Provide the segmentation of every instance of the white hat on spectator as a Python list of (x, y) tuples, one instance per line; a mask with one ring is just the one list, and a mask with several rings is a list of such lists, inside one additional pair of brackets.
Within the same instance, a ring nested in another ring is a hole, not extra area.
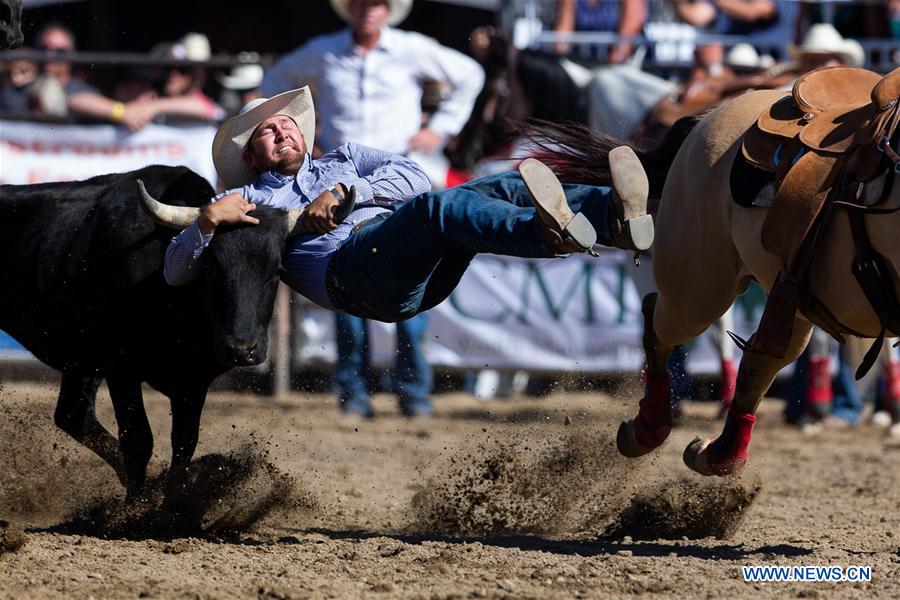
[(219, 74), (215, 77), (221, 85), (228, 89), (240, 91), (256, 89), (261, 84), (264, 74), (264, 70), (262, 66), (258, 64), (242, 64), (234, 66), (228, 74)]
[(315, 127), (315, 113), (312, 96), (308, 86), (285, 92), (269, 98), (258, 98), (249, 102), (243, 107), (238, 115), (227, 120), (220, 126), (213, 141), (212, 152), (215, 167), (224, 184), (230, 189), (237, 188), (250, 183), (257, 179), (259, 175), (256, 171), (244, 162), (242, 156), (253, 133), (261, 122), (275, 115), (285, 115), (294, 120), (303, 136), (308, 152), (314, 147)]
[(196, 61), (208, 61), (211, 57), (211, 51), (210, 42), (205, 34), (194, 32), (190, 32), (184, 36), (170, 48), (170, 52), (173, 58)]
[[(388, 20), (388, 25), (395, 26), (405, 20), (411, 9), (413, 0), (387, 0), (390, 13)], [(331, 0), (331, 5), (334, 11), (346, 22), (350, 22), (350, 5), (355, 0)]]
[(843, 38), (834, 26), (828, 23), (817, 23), (809, 27), (800, 45), (791, 47), (791, 54), (796, 58), (808, 55), (831, 55), (840, 60), (845, 64), (853, 66), (862, 66), (865, 61), (865, 53), (861, 44), (855, 40)]
[(754, 46), (748, 43), (739, 43), (730, 49), (726, 55), (724, 61), (726, 65), (733, 68), (754, 69), (759, 68), (761, 60), (760, 56)]

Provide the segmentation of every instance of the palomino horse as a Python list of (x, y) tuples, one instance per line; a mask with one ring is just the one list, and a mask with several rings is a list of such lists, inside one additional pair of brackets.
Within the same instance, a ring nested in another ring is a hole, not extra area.
[[(646, 389), (637, 417), (621, 424), (616, 445), (624, 456), (634, 457), (649, 453), (665, 441), (672, 426), (666, 363), (673, 347), (703, 332), (730, 307), (737, 296), (756, 280), (769, 294), (783, 268), (782, 259), (764, 249), (761, 237), (768, 210), (765, 206), (738, 205), (732, 197), (732, 167), (741, 151), (742, 138), (763, 113), (786, 95), (777, 91), (756, 91), (740, 96), (700, 118), (686, 118), (676, 124), (657, 150), (639, 153), (651, 182), (651, 196), (661, 193), (653, 252), (653, 275), (659, 291), (644, 298), (644, 346), (647, 360)], [(694, 440), (683, 453), (686, 465), (704, 475), (726, 475), (739, 471), (745, 464), (756, 410), (778, 371), (797, 358), (809, 341), (812, 325), (799, 311), (789, 313), (785, 325), (793, 326), (782, 357), (746, 350), (740, 363), (735, 395), (721, 435), (715, 440)], [(884, 326), (850, 270), (857, 252), (847, 213), (838, 206), (821, 235), (806, 275), (810, 292), (847, 331), (862, 337), (878, 337)], [(606, 182), (608, 173), (607, 152), (616, 142), (585, 129), (544, 126), (528, 134), (547, 151), (544, 158), (564, 181)], [(900, 247), (896, 237), (900, 227), (900, 209), (900, 185), (892, 185), (900, 169), (898, 156), (887, 148), (877, 182), (884, 185), (872, 210), (883, 214), (865, 214), (864, 222), (872, 248), (883, 256), (894, 290), (900, 289)], [(899, 129), (892, 132), (896, 145)], [(896, 98), (889, 105), (896, 111)]]
[[(648, 453), (667, 438), (671, 424), (668, 408), (668, 383), (664, 363), (673, 346), (701, 333), (730, 306), (752, 279), (770, 291), (783, 267), (780, 259), (763, 248), (761, 237), (767, 208), (737, 205), (732, 199), (730, 180), (733, 164), (740, 150), (742, 137), (762, 113), (785, 95), (776, 91), (758, 91), (741, 96), (704, 117), (685, 140), (670, 166), (657, 216), (653, 267), (659, 295), (646, 297), (643, 306), (645, 322), (644, 345), (647, 358), (647, 390), (636, 419), (621, 424), (618, 439), (619, 452), (631, 457)], [(780, 358), (757, 352), (745, 352), (741, 361), (734, 400), (723, 431), (716, 440), (694, 440), (683, 453), (686, 465), (705, 475), (728, 475), (744, 467), (756, 410), (778, 371), (798, 357), (808, 342), (812, 324), (797, 312), (785, 354)], [(807, 273), (811, 294), (820, 300), (841, 324), (865, 337), (877, 337), (883, 326), (850, 269), (856, 250), (848, 218), (839, 212), (828, 223)], [(900, 228), (900, 212), (865, 216), (865, 225), (873, 248), (884, 256), (891, 269), (890, 278), (895, 290), (900, 288), (900, 248), (895, 237)], [(879, 209), (900, 207), (900, 184), (881, 197)]]

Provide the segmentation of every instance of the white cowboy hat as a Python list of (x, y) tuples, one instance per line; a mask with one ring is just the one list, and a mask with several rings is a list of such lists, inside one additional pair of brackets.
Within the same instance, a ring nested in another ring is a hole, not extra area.
[(242, 160), (242, 156), (252, 134), (261, 122), (275, 115), (284, 115), (293, 119), (302, 134), (308, 151), (314, 147), (315, 125), (315, 112), (311, 93), (308, 86), (279, 94), (270, 98), (257, 98), (246, 104), (238, 115), (227, 120), (220, 126), (213, 141), (212, 152), (215, 167), (221, 179), (228, 189), (238, 188), (250, 183), (258, 178), (259, 174)]
[(757, 50), (751, 45), (747, 43), (738, 43), (727, 52), (724, 61), (725, 65), (733, 68), (752, 69), (760, 68), (760, 56)]
[[(406, 19), (411, 9), (413, 0), (387, 0), (390, 13), (388, 20), (388, 26), (396, 26)], [(355, 0), (330, 0), (333, 10), (346, 22), (350, 22), (350, 4)]]
[(865, 61), (865, 52), (861, 45), (855, 40), (843, 38), (833, 25), (826, 23), (820, 23), (809, 26), (801, 44), (790, 48), (793, 57), (798, 58), (807, 55), (833, 55), (847, 65), (862, 66)]
[(228, 74), (219, 74), (215, 77), (223, 87), (233, 90), (250, 90), (259, 87), (264, 75), (264, 70), (262, 66), (258, 64), (244, 64), (234, 66)]

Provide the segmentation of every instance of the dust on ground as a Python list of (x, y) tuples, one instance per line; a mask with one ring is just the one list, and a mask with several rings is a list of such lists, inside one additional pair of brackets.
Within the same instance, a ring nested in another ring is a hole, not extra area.
[[(411, 423), (398, 417), (392, 398), (377, 397), (378, 420), (349, 427), (336, 422), (332, 397), (296, 394), (281, 402), (243, 394), (211, 394), (204, 415), (194, 471), (196, 504), (175, 527), (165, 521), (165, 506), (150, 501), (143, 515), (123, 510), (121, 487), (107, 466), (52, 426), (55, 391), (50, 387), (8, 383), (0, 393), (0, 518), (11, 522), (5, 529), (24, 528), (25, 545), (0, 555), (0, 597), (360, 597), (616, 597), (651, 594), (673, 597), (900, 597), (900, 450), (873, 428), (805, 436), (778, 424), (777, 403), (766, 403), (751, 449), (751, 471), (742, 478), (708, 479), (689, 473), (681, 463), (681, 449), (698, 433), (711, 436), (719, 429), (712, 404), (688, 403), (684, 426), (655, 454), (632, 462), (615, 454), (614, 433), (619, 420), (633, 411), (637, 398), (614, 398), (600, 393), (555, 393), (549, 397), (484, 403), (461, 395), (436, 396), (436, 417), (431, 423)], [(738, 567), (753, 564), (873, 566), (872, 583), (745, 584)], [(165, 399), (149, 392), (146, 401), (155, 436), (154, 489), (158, 491), (168, 454), (169, 418)], [(101, 396), (97, 406), (104, 423), (113, 423), (107, 397)]]

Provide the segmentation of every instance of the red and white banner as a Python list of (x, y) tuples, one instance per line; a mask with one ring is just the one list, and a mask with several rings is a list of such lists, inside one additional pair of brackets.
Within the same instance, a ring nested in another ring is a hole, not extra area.
[(128, 171), (155, 164), (189, 167), (215, 185), (216, 177), (211, 155), (212, 142), (216, 129), (209, 125), (172, 126), (150, 125), (134, 133), (112, 125), (81, 125), (38, 123), (22, 121), (0, 121), (0, 184), (28, 184), (86, 179), (98, 175)]

